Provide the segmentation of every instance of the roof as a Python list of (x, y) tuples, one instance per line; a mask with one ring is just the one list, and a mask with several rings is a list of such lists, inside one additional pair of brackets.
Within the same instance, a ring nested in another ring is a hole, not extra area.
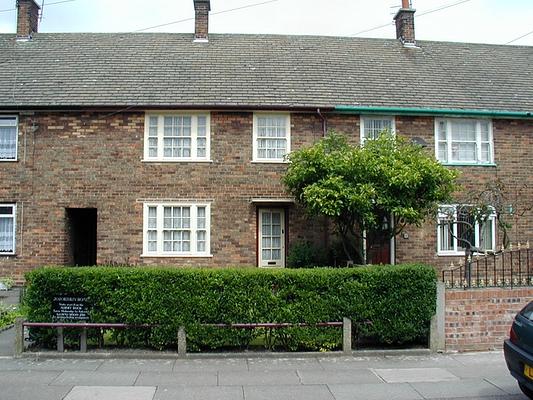
[(525, 111), (533, 111), (533, 47), (418, 41), (418, 49), (404, 47), (398, 40), (307, 36), (210, 34), (208, 43), (193, 43), (191, 34), (161, 33), (39, 33), (29, 42), (16, 42), (13, 34), (0, 34), (0, 108), (41, 107), (191, 107), (296, 108), (333, 107), (337, 105), (363, 106)]

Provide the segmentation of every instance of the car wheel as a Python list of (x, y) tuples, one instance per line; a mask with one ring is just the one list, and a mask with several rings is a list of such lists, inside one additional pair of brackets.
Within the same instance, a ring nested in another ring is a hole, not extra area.
[(533, 391), (522, 384), (519, 383), (519, 386), (521, 390), (528, 398), (533, 400)]

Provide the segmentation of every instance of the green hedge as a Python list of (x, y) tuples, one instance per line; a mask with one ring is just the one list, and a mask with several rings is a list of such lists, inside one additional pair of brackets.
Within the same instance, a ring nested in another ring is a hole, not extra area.
[(337, 328), (285, 329), (272, 331), (205, 328), (202, 323), (306, 322), (341, 321), (344, 316), (357, 320), (372, 320), (372, 325), (363, 327), (362, 335), (382, 344), (399, 344), (427, 339), (430, 318), (435, 313), (436, 293), (436, 273), (432, 267), (421, 265), (374, 266), (340, 269), (325, 268), (292, 270), (238, 269), (196, 269), (121, 267), (44, 267), (26, 274), (27, 286), (24, 303), (28, 306), (28, 319), (35, 322), (52, 321), (52, 296), (60, 294), (72, 294), (88, 296), (92, 322), (117, 322), (133, 324), (160, 324), (161, 326), (148, 332), (136, 331), (115, 332), (122, 343), (132, 346), (144, 344), (157, 348), (175, 347), (177, 327), (184, 325), (187, 330), (190, 350), (217, 349), (233, 346), (245, 347), (261, 335), (272, 348), (276, 344), (290, 350), (321, 350), (339, 348), (342, 334)]

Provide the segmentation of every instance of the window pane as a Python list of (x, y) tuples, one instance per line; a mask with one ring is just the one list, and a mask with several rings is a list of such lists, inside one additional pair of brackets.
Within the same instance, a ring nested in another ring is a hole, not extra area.
[(476, 137), (476, 123), (473, 121), (454, 121), (451, 125), (452, 140), (463, 141), (474, 141), (475, 143)]
[(392, 120), (388, 119), (375, 119), (365, 118), (364, 121), (363, 137), (366, 139), (374, 139), (378, 138), (380, 134), (387, 130), (392, 132)]
[(475, 247), (475, 231), (476, 223), (474, 218), (471, 214), (468, 209), (457, 210), (457, 233), (458, 241), (457, 246), (458, 250), (464, 250), (468, 244)]
[(0, 217), (0, 253), (9, 253), (14, 252), (14, 239), (13, 235), (14, 221), (14, 217)]
[(494, 247), (492, 239), (493, 237), (493, 228), (494, 220), (492, 218), (483, 223), (480, 229), (480, 240), (479, 247), (484, 250), (494, 250)]
[(155, 207), (149, 207), (148, 210), (148, 228), (153, 228), (154, 230), (157, 226), (157, 208)]
[(263, 249), (262, 252), (262, 259), (265, 260), (271, 260), (272, 258), (272, 251), (268, 249)]
[(16, 144), (17, 138), (16, 131), (17, 133), (16, 127), (8, 127), (0, 125), (0, 159), (16, 159)]
[(447, 162), (448, 160), (448, 147), (446, 142), (439, 142), (438, 145), (438, 159), (441, 161)]
[(447, 140), (446, 129), (446, 122), (444, 121), (440, 121), (438, 124), (438, 140), (441, 141), (445, 141)]
[(462, 142), (452, 142), (452, 152), (453, 160), (458, 161), (477, 161), (476, 152), (476, 143)]
[(487, 142), (490, 140), (489, 127), (489, 123), (486, 121), (481, 121), (480, 124), (481, 141)]
[(453, 251), (454, 249), (454, 239), (452, 234), (453, 232), (453, 226), (450, 224), (442, 224), (443, 221), (441, 219), (441, 225), (439, 226), (440, 234), (440, 250), (443, 251)]
[(488, 162), (492, 161), (491, 160), (490, 151), (490, 144), (488, 143), (482, 143), (481, 146), (481, 161)]

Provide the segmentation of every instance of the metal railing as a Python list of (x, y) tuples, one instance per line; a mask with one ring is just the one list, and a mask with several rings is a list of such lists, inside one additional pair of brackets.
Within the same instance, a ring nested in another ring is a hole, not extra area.
[(513, 246), (512, 244), (507, 248), (503, 248), (499, 251), (476, 255), (470, 258), (456, 266), (452, 263), (448, 269), (442, 271), (442, 280), (448, 289), (498, 287), (518, 287), (533, 286), (533, 251), (528, 242), (525, 246), (520, 244)]

